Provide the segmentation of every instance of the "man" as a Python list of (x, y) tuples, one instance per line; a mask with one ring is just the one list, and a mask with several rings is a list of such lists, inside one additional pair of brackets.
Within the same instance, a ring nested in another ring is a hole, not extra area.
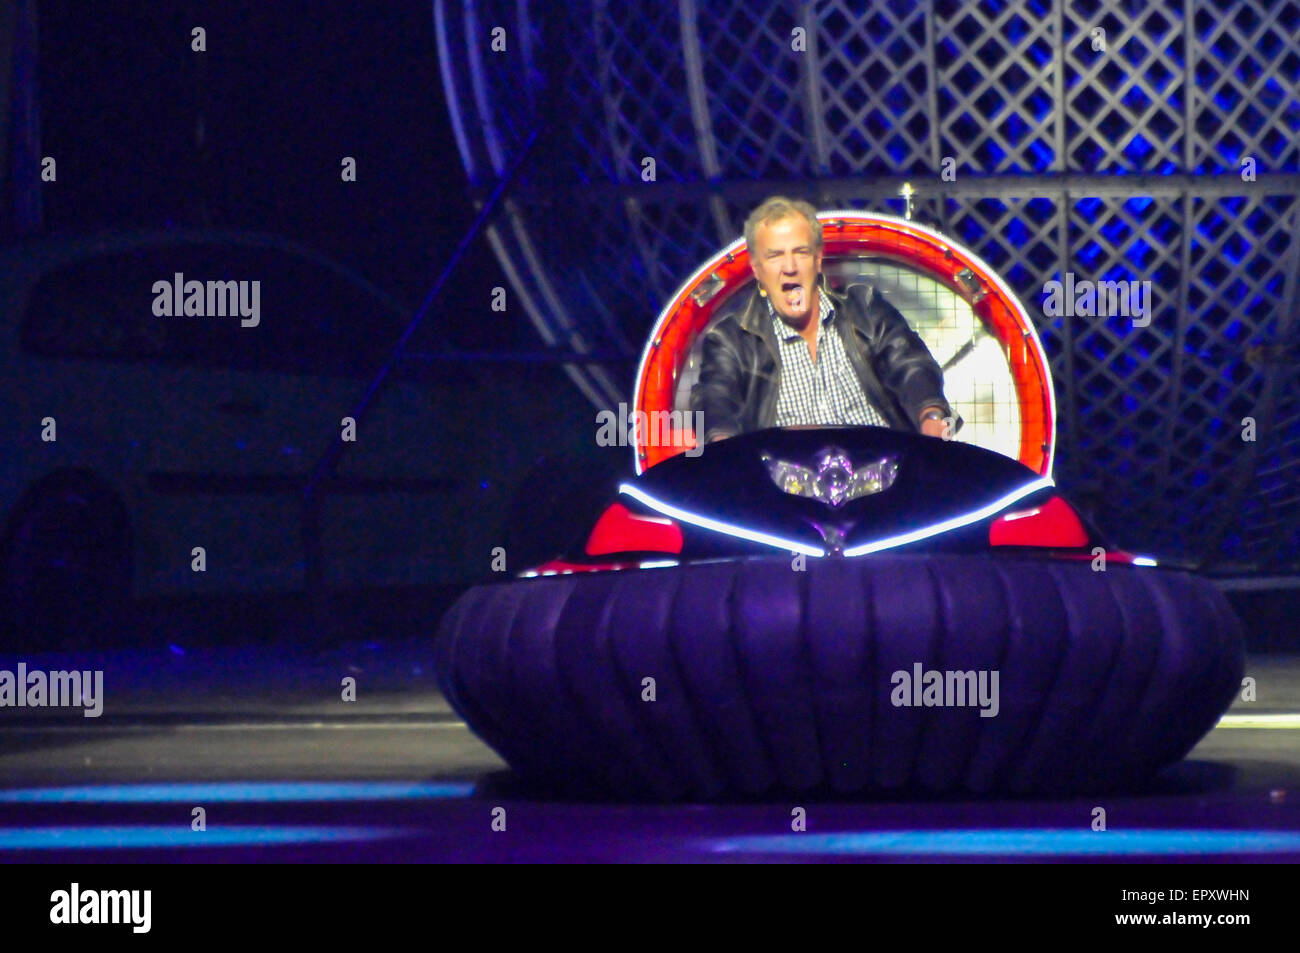
[(758, 205), (745, 223), (745, 238), (758, 287), (742, 311), (722, 318), (705, 333), (700, 377), (692, 392), (692, 409), (703, 412), (706, 442), (773, 426), (812, 425), (877, 425), (943, 437), (953, 413), (943, 394), (942, 370), (900, 313), (866, 284), (853, 285), (844, 296), (830, 291), (822, 274), (822, 228), (810, 203), (775, 196)]

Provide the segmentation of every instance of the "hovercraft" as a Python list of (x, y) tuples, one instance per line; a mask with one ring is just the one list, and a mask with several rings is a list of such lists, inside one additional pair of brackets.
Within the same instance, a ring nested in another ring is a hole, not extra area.
[(825, 278), (837, 291), (865, 281), (904, 314), (944, 369), (946, 395), (965, 425), (944, 439), (875, 427), (769, 429), (697, 447), (689, 405), (705, 329), (748, 299), (754, 284), (743, 239), (718, 252), (682, 285), (656, 321), (638, 369), (631, 417), (634, 471), (575, 549), (506, 581), (473, 587), (444, 615), (435, 646), (438, 681), (450, 704), (527, 784), (573, 795), (670, 800), (768, 796), (786, 792), (1079, 793), (1141, 782), (1185, 756), (1229, 706), (1241, 681), (1245, 657), (1240, 623), (1213, 584), (1110, 546), (1053, 482), (1055, 407), (1049, 365), (1034, 326), (1010, 288), (970, 250), (918, 222), (856, 211), (822, 212)]

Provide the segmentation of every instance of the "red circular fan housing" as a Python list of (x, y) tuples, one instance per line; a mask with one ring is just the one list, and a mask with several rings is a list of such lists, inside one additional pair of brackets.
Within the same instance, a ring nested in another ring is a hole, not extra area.
[[(988, 333), (1000, 344), (1008, 365), (1020, 411), (1018, 460), (1042, 475), (1050, 475), (1055, 437), (1054, 399), (1048, 362), (1032, 322), (1010, 288), (976, 254), (928, 227), (891, 216), (852, 211), (821, 212), (824, 264), (836, 259), (868, 257), (893, 261), (934, 279), (967, 302)], [(693, 343), (723, 306), (753, 281), (746, 244), (741, 238), (704, 263), (679, 289), (657, 319), (638, 369), (633, 408), (654, 420), (653, 414), (673, 411), (678, 379)], [(694, 446), (694, 434), (677, 432), (671, 440), (655, 439), (655, 427), (637, 433), (635, 465), (638, 473), (670, 456)]]

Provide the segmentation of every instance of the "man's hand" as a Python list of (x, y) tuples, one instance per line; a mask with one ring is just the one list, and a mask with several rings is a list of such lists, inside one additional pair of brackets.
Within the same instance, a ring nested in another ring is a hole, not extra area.
[(937, 407), (929, 407), (922, 412), (921, 425), (921, 432), (926, 435), (935, 437), (944, 438), (948, 433), (949, 424), (946, 417), (934, 417), (934, 411), (943, 414), (943, 408)]

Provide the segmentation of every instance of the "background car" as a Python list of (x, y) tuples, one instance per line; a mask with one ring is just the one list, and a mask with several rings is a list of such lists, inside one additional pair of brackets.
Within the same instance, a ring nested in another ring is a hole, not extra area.
[[(307, 479), (391, 352), (413, 311), (354, 272), (298, 243), (270, 236), (207, 230), (176, 230), (25, 242), (0, 250), (0, 371), (6, 383), (0, 475), (0, 566), (11, 639), (21, 648), (49, 637), (62, 642), (119, 640), (131, 599), (157, 595), (293, 591), (308, 584), (303, 492)], [(399, 363), (319, 492), (320, 584), (333, 587), (451, 584), (487, 571), (493, 546), (504, 543), (512, 478), (555, 442), (591, 443), (590, 431), (570, 418), (552, 426), (568, 405), (535, 373), (495, 365), (491, 381), (459, 363)], [(152, 287), (178, 273), (190, 280), (260, 281), (260, 321), (246, 328), (238, 316), (156, 316)], [(492, 448), (466, 464), (461, 450), (470, 442)], [(202, 546), (205, 565), (199, 572), (194, 548)]]

